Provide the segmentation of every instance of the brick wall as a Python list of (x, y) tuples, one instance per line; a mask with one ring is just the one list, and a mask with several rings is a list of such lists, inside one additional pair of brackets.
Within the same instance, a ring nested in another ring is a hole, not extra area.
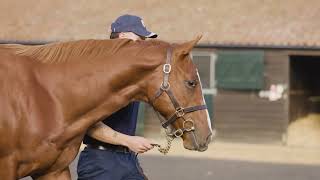
[(105, 38), (108, 27), (113, 20), (120, 15), (127, 13), (137, 14), (143, 17), (147, 26), (150, 29), (158, 33), (160, 39), (174, 41), (182, 41), (191, 39), (200, 34), (205, 35), (200, 43), (240, 44), (294, 46), (320, 46), (320, 33), (317, 32), (320, 28), (320, 22), (318, 19), (320, 16), (320, 1), (316, 0), (308, 0), (308, 4), (303, 0), (270, 0), (266, 1), (256, 0), (244, 0), (240, 1), (228, 0), (166, 0), (123, 0), (119, 1), (101, 0), (1, 0), (0, 9), (0, 40), (25, 40), (40, 41), (65, 40), (91, 38)]

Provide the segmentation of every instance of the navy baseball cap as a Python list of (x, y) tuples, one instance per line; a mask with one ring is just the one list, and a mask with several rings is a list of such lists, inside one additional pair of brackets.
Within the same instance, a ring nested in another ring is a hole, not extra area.
[(119, 17), (111, 24), (111, 31), (114, 32), (132, 32), (140, 36), (148, 38), (156, 38), (158, 35), (156, 33), (148, 31), (145, 26), (143, 21), (140, 17), (126, 14)]

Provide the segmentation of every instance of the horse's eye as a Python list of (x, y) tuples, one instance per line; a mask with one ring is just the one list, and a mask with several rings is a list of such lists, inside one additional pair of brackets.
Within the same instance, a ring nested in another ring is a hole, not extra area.
[(185, 82), (187, 87), (189, 88), (193, 88), (196, 87), (197, 83), (195, 80), (186, 80)]

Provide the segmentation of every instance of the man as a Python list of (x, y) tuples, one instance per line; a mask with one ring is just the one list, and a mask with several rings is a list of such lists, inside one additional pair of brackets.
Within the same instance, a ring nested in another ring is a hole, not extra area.
[[(83, 151), (80, 154), (77, 171), (78, 171), (78, 180), (143, 180), (145, 177), (139, 164), (136, 153), (143, 153), (153, 148), (152, 141), (142, 137), (135, 136), (139, 103), (138, 102), (134, 102), (113, 114), (101, 122), (98, 123), (90, 129), (88, 130), (83, 142), (87, 145)], [(141, 18), (137, 16), (129, 15), (124, 15), (117, 18), (115, 22), (111, 24), (111, 39), (120, 38), (132, 39), (133, 40), (143, 40), (147, 38), (156, 38), (158, 35), (147, 30)]]

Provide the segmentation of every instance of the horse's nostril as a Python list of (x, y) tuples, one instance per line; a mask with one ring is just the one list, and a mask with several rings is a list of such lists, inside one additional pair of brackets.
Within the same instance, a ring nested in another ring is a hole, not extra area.
[(203, 144), (199, 146), (198, 151), (202, 152), (207, 150), (208, 148), (208, 144), (206, 143), (207, 144)]
[(206, 140), (207, 144), (212, 141), (212, 133), (211, 133), (207, 136)]

